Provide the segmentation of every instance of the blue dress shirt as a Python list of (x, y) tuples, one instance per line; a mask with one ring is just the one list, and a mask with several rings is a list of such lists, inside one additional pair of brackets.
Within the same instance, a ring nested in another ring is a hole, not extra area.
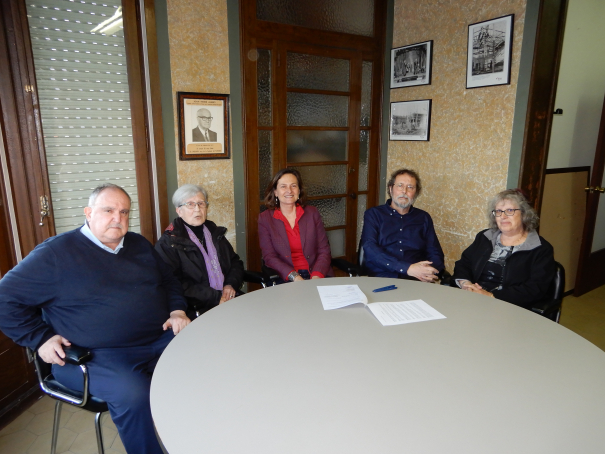
[(386, 204), (368, 209), (364, 215), (364, 223), (361, 240), (366, 259), (366, 266), (371, 276), (398, 278), (408, 277), (407, 272), (410, 265), (418, 262), (427, 260), (432, 262), (432, 266), (441, 272), (444, 268), (444, 255), (435, 231), (431, 216), (426, 212), (412, 206), (407, 214), (402, 215), (392, 208), (390, 198)]

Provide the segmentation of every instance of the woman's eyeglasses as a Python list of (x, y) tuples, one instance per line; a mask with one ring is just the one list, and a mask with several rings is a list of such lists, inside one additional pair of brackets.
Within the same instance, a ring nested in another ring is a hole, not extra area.
[(194, 210), (196, 206), (200, 209), (205, 208), (210, 204), (204, 201), (199, 201), (201, 202), (189, 202), (179, 205), (179, 207), (183, 207), (184, 206), (190, 210)]
[(501, 214), (504, 214), (509, 217), (514, 215), (516, 211), (521, 211), (521, 209), (507, 209), (505, 210), (493, 210), (492, 213), (495, 217), (499, 217), (503, 215)]

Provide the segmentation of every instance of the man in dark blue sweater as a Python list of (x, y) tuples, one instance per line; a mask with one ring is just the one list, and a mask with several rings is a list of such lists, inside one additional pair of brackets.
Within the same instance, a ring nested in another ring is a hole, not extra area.
[(50, 238), (38, 246), (18, 265), (0, 280), (0, 329), (17, 343), (34, 349), (45, 362), (53, 364), (53, 373), (58, 380), (71, 388), (82, 389), (81, 371), (76, 366), (65, 364), (63, 347), (73, 343), (91, 349), (93, 357), (88, 366), (90, 377), (90, 392), (108, 402), (110, 411), (128, 453), (162, 453), (154, 431), (149, 402), (151, 376), (159, 357), (172, 338), (190, 322), (185, 314), (186, 304), (179, 282), (148, 241), (140, 235), (127, 231), (131, 201), (129, 195), (119, 186), (108, 184), (99, 187), (92, 193), (85, 211), (87, 221), (83, 227)]
[(415, 171), (408, 169), (399, 169), (392, 174), (388, 184), (388, 191), (391, 198), (383, 205), (368, 209), (364, 215), (364, 223), (361, 240), (366, 260), (366, 266), (371, 276), (411, 279), (415, 279), (425, 282), (435, 282), (438, 278), (438, 274), (444, 270), (444, 255), (435, 231), (431, 217), (428, 213), (413, 206), (422, 189), (420, 177)]

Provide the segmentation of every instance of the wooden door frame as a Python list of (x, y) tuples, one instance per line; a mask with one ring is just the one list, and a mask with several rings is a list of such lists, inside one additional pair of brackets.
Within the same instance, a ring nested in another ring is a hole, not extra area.
[(540, 0), (540, 4), (535, 43), (524, 135), (518, 186), (526, 192), (529, 201), (539, 213), (541, 208), (550, 137), (562, 49), (567, 9), (567, 0)]
[[(0, 111), (4, 124), (7, 163), (9, 172), (9, 181), (4, 182), (11, 185), (21, 255), (25, 256), (38, 244), (56, 233), (52, 216), (45, 219), (43, 227), (39, 225), (39, 196), (47, 195), (52, 210), (52, 205), (35, 74), (26, 8), (24, 0), (5, 0), (0, 3)], [(142, 12), (139, 0), (123, 0), (123, 10), (125, 26), (125, 38), (136, 172), (141, 222), (141, 232), (149, 241), (154, 242), (168, 223), (168, 202), (166, 196), (165, 160), (159, 86), (159, 75), (155, 26), (155, 17), (153, 2), (147, 1)], [(141, 13), (145, 13), (145, 19), (149, 69), (149, 94), (146, 90)], [(156, 201), (152, 182), (155, 177), (159, 196)], [(154, 150), (152, 151), (148, 134), (153, 129)], [(152, 153), (154, 153), (156, 171), (154, 176), (152, 166)], [(147, 115), (149, 104), (158, 109), (152, 109), (152, 116)]]
[[(575, 285), (574, 295), (579, 296), (600, 286), (605, 284), (605, 248), (592, 253), (592, 247), (596, 225), (596, 221), (601, 193), (597, 191), (591, 192), (587, 190), (586, 214), (579, 260), (577, 277)], [(605, 99), (604, 101), (595, 154), (594, 162), (590, 179), (590, 187), (600, 186), (603, 181), (605, 162)]]
[[(374, 22), (375, 37), (369, 37), (330, 32), (302, 27), (256, 20), (256, 0), (240, 0), (239, 7), (241, 84), (242, 94), (244, 183), (247, 194), (253, 197), (260, 192), (258, 185), (258, 159), (250, 153), (251, 144), (258, 146), (258, 138), (256, 126), (253, 121), (256, 117), (254, 111), (257, 107), (256, 91), (251, 89), (256, 83), (256, 65), (249, 62), (253, 61), (255, 48), (268, 48), (265, 43), (272, 42), (275, 36), (287, 37), (316, 46), (340, 48), (361, 53), (362, 61), (373, 61), (372, 84), (374, 89), (371, 116), (373, 128), (377, 132), (370, 136), (369, 150), (377, 150), (380, 155), (382, 140), (382, 122), (385, 51), (387, 0), (379, 0), (375, 1)], [(256, 216), (250, 208), (252, 201), (248, 197), (245, 219), (246, 229), (246, 253), (248, 268), (258, 270), (260, 263), (259, 247), (247, 239), (258, 237), (258, 229)], [(368, 181), (367, 208), (377, 204), (380, 176), (380, 159), (373, 159), (370, 154), (368, 161)], [(272, 70), (275, 75), (277, 68), (276, 58), (272, 58)], [(277, 113), (273, 110), (273, 128), (279, 127), (275, 122)], [(274, 162), (274, 167), (285, 167), (285, 162)], [(355, 243), (356, 239), (347, 239), (347, 242)], [(349, 259), (354, 260), (353, 253)], [(346, 214), (349, 221), (350, 213)]]

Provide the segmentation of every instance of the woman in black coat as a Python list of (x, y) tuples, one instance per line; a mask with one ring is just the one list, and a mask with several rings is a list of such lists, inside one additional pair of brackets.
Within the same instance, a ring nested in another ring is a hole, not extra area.
[(456, 285), (463, 289), (493, 297), (530, 309), (532, 304), (543, 299), (555, 275), (554, 249), (546, 240), (537, 234), (538, 216), (519, 190), (507, 190), (498, 194), (488, 205), (489, 229), (479, 232), (474, 241), (463, 253), (461, 259), (455, 263), (452, 285)]
[(188, 302), (188, 316), (192, 319), (212, 308), (235, 297), (243, 281), (244, 265), (225, 236), (226, 228), (217, 226), (207, 219), (208, 199), (207, 192), (201, 186), (186, 184), (175, 191), (172, 201), (179, 216), (167, 228), (154, 247), (165, 262), (171, 266), (182, 285), (185, 296)]

